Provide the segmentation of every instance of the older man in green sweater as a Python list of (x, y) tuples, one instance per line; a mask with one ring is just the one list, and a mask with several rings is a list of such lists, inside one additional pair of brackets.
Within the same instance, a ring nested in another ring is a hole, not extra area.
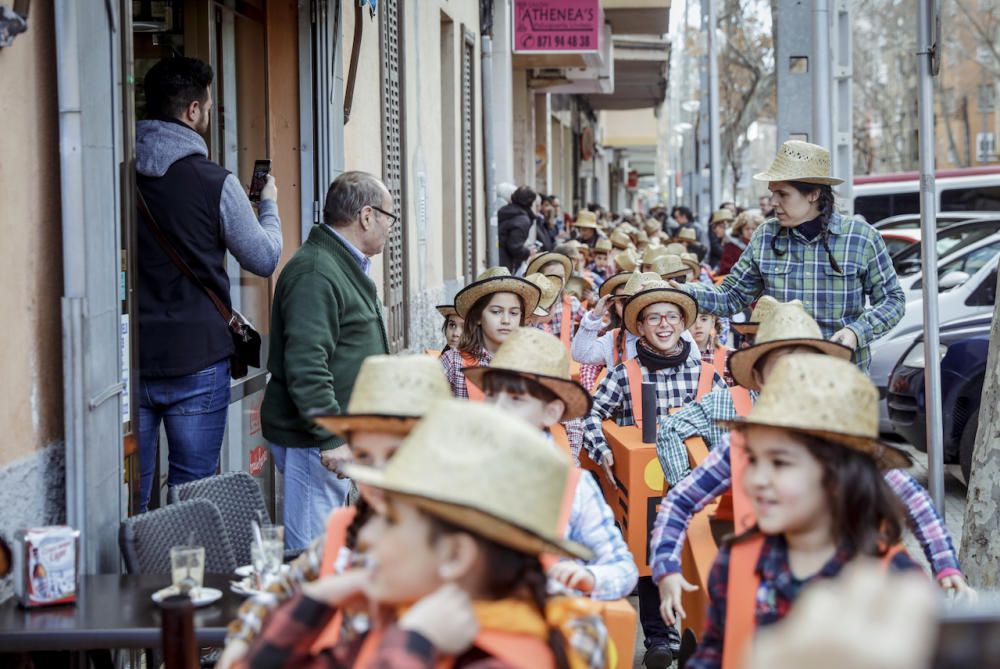
[(326, 196), (323, 223), (314, 227), (306, 241), (282, 270), (276, 286), (272, 312), (268, 368), (271, 374), (261, 412), (263, 435), (270, 441), (277, 468), (284, 474), (284, 518), (286, 547), (303, 548), (322, 532), (328, 512), (344, 503), (350, 483), (336, 474), (338, 464), (350, 457), (344, 441), (317, 426), (308, 417), (316, 411), (332, 415), (346, 410), (360, 366), (367, 356), (389, 352), (382, 310), (374, 283), (369, 277), (370, 258), (381, 253), (395, 221), (392, 197), (381, 181), (367, 173), (355, 171), (342, 174), (333, 182)]

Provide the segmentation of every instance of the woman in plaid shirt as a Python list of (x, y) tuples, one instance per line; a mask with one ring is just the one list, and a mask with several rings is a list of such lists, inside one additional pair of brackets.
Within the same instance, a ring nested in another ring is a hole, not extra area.
[(905, 299), (881, 235), (867, 223), (835, 213), (832, 186), (842, 182), (830, 176), (829, 152), (816, 145), (794, 140), (784, 143), (769, 170), (753, 177), (769, 183), (776, 216), (759, 227), (726, 279), (717, 286), (686, 284), (675, 286), (695, 297), (703, 310), (724, 317), (741, 312), (762, 295), (769, 295), (784, 303), (798, 298), (819, 324), (824, 336), (854, 350), (853, 361), (864, 372), (870, 367), (870, 343), (886, 333), (904, 316)]

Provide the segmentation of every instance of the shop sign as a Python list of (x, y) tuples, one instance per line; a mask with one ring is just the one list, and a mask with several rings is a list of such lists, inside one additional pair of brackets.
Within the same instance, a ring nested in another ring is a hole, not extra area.
[(257, 446), (250, 451), (249, 468), (251, 476), (257, 477), (261, 475), (268, 460), (268, 450), (263, 446)]
[(599, 0), (514, 0), (513, 26), (514, 53), (550, 53), (595, 52), (600, 49), (599, 40), (603, 22), (603, 14)]
[(634, 189), (638, 187), (639, 176), (637, 170), (630, 170), (627, 174), (627, 188)]

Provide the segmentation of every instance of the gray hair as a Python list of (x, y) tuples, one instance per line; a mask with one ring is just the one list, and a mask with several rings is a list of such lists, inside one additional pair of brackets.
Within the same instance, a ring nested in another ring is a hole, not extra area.
[(368, 206), (381, 207), (387, 189), (377, 177), (362, 171), (349, 171), (341, 174), (333, 181), (326, 195), (323, 213), (323, 222), (334, 227), (348, 225), (357, 217), (363, 207)]

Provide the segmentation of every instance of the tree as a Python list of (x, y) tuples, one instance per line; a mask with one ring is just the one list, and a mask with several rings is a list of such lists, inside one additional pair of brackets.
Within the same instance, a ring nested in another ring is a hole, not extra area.
[(983, 590), (996, 590), (1000, 584), (1000, 301), (996, 302), (993, 317), (988, 358), (969, 484), (967, 492), (961, 555), (962, 569), (972, 587)]

